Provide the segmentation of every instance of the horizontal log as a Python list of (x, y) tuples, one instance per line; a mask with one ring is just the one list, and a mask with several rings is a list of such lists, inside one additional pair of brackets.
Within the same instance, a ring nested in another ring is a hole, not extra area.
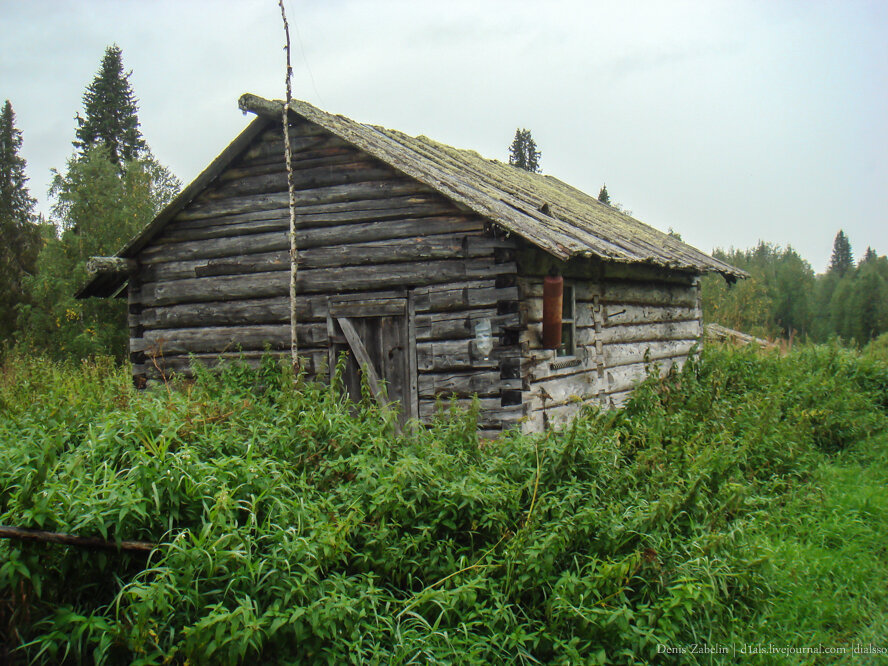
[(53, 543), (95, 550), (115, 550), (147, 554), (159, 546), (150, 542), (130, 540), (123, 540), (119, 542), (96, 537), (87, 537), (57, 532), (0, 525), (0, 538), (47, 543)]
[[(338, 137), (328, 134), (320, 134), (311, 136), (296, 136), (290, 137), (290, 151), (294, 156), (298, 154), (325, 148), (338, 147), (349, 149), (356, 152), (352, 146)], [(267, 157), (278, 158), (282, 163), (285, 158), (283, 136), (257, 141), (243, 154), (241, 159), (245, 161), (260, 160)]]
[(609, 394), (607, 398), (609, 407), (618, 409), (624, 407), (626, 402), (632, 394), (631, 389), (626, 391), (616, 392)]
[[(478, 425), (482, 428), (497, 428), (508, 427), (515, 424), (520, 418), (522, 414), (521, 405), (503, 407), (500, 403), (500, 398), (496, 397), (478, 399), (479, 407), (479, 414)], [(419, 401), (419, 412), (420, 420), (427, 423), (438, 417), (446, 417), (450, 410), (452, 401), (448, 399), (435, 400), (425, 399)], [(454, 404), (458, 412), (465, 412), (472, 406), (472, 399), (457, 399)]]
[(701, 337), (702, 327), (700, 320), (691, 320), (656, 323), (638, 324), (622, 326), (606, 327), (597, 335), (593, 329), (585, 329), (581, 328), (577, 330), (577, 343), (581, 345), (594, 344), (598, 339), (604, 344), (623, 342), (643, 342), (677, 340), (684, 340)]
[[(595, 343), (607, 344), (635, 342), (640, 343), (700, 338), (702, 326), (698, 320), (688, 321), (643, 324), (604, 328), (598, 334), (593, 327), (576, 327), (575, 332), (575, 343), (579, 357), (583, 348), (590, 347), (590, 354), (595, 355)], [(521, 341), (526, 343), (529, 350), (542, 350), (542, 324), (534, 323), (527, 326), (521, 337)]]
[[(288, 126), (288, 134), (291, 136), (329, 136), (330, 132), (326, 129), (316, 124), (301, 118), (291, 120)], [(261, 133), (257, 139), (264, 141), (283, 141), (283, 133), (282, 128), (277, 125)]]
[(528, 412), (522, 427), (523, 432), (541, 432), (547, 429), (560, 429), (567, 426), (580, 414), (584, 407), (599, 404), (598, 398), (593, 398), (583, 402), (571, 402), (560, 405), (549, 406), (544, 409), (535, 409)]
[(313, 293), (329, 293), (425, 285), (442, 282), (449, 282), (459, 278), (479, 278), (510, 273), (514, 271), (514, 264), (498, 264), (486, 259), (460, 259), (373, 265), (345, 270), (339, 267), (299, 271), (297, 278), (297, 292), (302, 294)]
[[(285, 228), (281, 225), (279, 231), (265, 232), (255, 228), (249, 235), (224, 233), (224, 228), (207, 227), (160, 238), (157, 243), (143, 251), (143, 263), (189, 259), (221, 257), (289, 249), (289, 238)], [(343, 225), (321, 228), (299, 230), (296, 234), (297, 249), (304, 250), (309, 248), (399, 239), (404, 239), (413, 242), (417, 238), (443, 234), (453, 234), (469, 232), (481, 233), (483, 227), (476, 221), (456, 216), (440, 216), (429, 218), (407, 219)]]
[[(227, 168), (217, 177), (216, 182), (223, 185), (232, 181), (262, 175), (277, 173), (286, 173), (285, 163), (283, 159), (268, 161), (264, 160), (260, 161), (255, 160), (238, 162)], [(335, 167), (341, 164), (353, 164), (356, 158), (354, 152), (340, 149), (330, 154), (323, 154), (305, 159), (294, 160), (292, 165), (294, 170), (313, 169), (320, 167)]]
[(501, 380), (498, 371), (490, 371), (483, 370), (458, 373), (421, 373), (418, 379), (419, 397), (448, 397), (455, 394), (459, 397), (470, 397), (476, 393), (479, 397), (498, 395), (505, 380)]
[(232, 257), (285, 250), (289, 250), (288, 234), (282, 230), (275, 232), (213, 239), (202, 241), (195, 241), (152, 245), (143, 250), (139, 260), (144, 264), (184, 260)]
[(602, 261), (601, 277), (606, 281), (626, 280), (647, 283), (665, 282), (689, 286), (694, 284), (699, 279), (696, 272), (672, 269), (646, 264), (632, 264)]
[[(304, 228), (318, 226), (332, 226), (345, 223), (394, 219), (422, 218), (440, 215), (455, 215), (459, 213), (454, 206), (439, 196), (419, 194), (375, 200), (363, 200), (303, 206), (295, 209), (298, 228)], [(289, 211), (287, 207), (283, 207), (248, 213), (244, 213), (184, 220), (178, 218), (169, 226), (179, 228), (198, 228), (210, 226), (220, 226), (258, 220), (278, 219), (289, 221)]]
[(310, 248), (302, 250), (298, 256), (298, 268), (303, 269), (355, 266), (406, 261), (449, 259), (484, 256), (484, 248), (477, 246), (472, 250), (471, 237), (452, 234), (444, 234), (436, 236), (415, 238), (406, 242), (400, 239)]
[(599, 381), (596, 372), (588, 370), (583, 370), (574, 374), (534, 382), (529, 385), (524, 402), (532, 409), (540, 408), (545, 405), (549, 406), (558, 405), (586, 400), (593, 398), (604, 389), (603, 383)]
[[(298, 159), (292, 161), (296, 164), (304, 163), (309, 164), (315, 161), (337, 156), (354, 159), (357, 151), (354, 147), (344, 143), (335, 142), (321, 143), (316, 147), (303, 150), (298, 153)], [(247, 168), (268, 166), (272, 165), (279, 169), (285, 162), (283, 155), (279, 156), (270, 152), (266, 152), (251, 158), (243, 158), (232, 164), (234, 168)]]
[(279, 251), (235, 256), (147, 264), (140, 273), (139, 278), (146, 282), (158, 282), (182, 279), (228, 275), (238, 275), (289, 270), (289, 252), (284, 249)]
[(435, 372), (464, 370), (493, 369), (498, 367), (498, 356), (495, 348), (486, 358), (477, 350), (473, 339), (468, 340), (417, 342), (417, 367), (420, 372)]
[(289, 299), (285, 297), (276, 298), (217, 301), (158, 307), (145, 308), (138, 314), (132, 316), (131, 325), (139, 325), (149, 328), (184, 328), (206, 326), (262, 324), (280, 324), (289, 323), (290, 312)]
[(607, 368), (635, 363), (644, 362), (646, 354), (650, 361), (658, 361), (673, 357), (685, 357), (695, 345), (699, 345), (699, 340), (693, 340), (684, 340), (653, 342), (631, 343), (605, 345), (603, 349), (605, 364)]
[[(283, 293), (279, 297), (229, 299), (146, 307), (138, 314), (130, 315), (132, 326), (142, 325), (148, 328), (181, 328), (205, 326), (283, 323), (289, 321), (289, 298)], [(440, 306), (453, 307), (452, 302), (428, 301), (428, 291), (438, 286), (422, 288), (426, 297), (421, 303), (417, 297), (416, 312), (417, 339), (421, 340), (454, 339), (474, 336), (474, 328), (461, 333), (466, 321), (490, 317), (494, 328), (518, 325), (518, 313), (496, 315), (496, 293), (501, 290), (479, 286), (486, 282), (473, 282), (469, 294), (481, 292), (478, 300), (487, 302), (480, 309), (442, 310), (430, 308)], [(314, 323), (327, 321), (327, 295), (298, 295), (296, 302), (297, 320), (301, 323)], [(358, 302), (372, 302), (379, 297), (392, 298), (392, 292), (369, 291), (360, 293)], [(457, 292), (465, 296), (462, 288), (448, 288), (445, 293)]]
[[(678, 284), (633, 282), (625, 281), (578, 282), (573, 283), (575, 291), (575, 298), (579, 301), (592, 301), (597, 295), (603, 305), (614, 304), (636, 304), (640, 305), (696, 307), (697, 297), (697, 287)], [(519, 278), (519, 285), (523, 299), (542, 298), (542, 283), (541, 279)]]
[(88, 258), (86, 265), (86, 270), (90, 275), (103, 274), (112, 274), (129, 275), (133, 273), (137, 270), (137, 262), (133, 259), (117, 257), (99, 257), (97, 256)]
[(486, 319), (490, 321), (493, 335), (496, 339), (504, 328), (517, 328), (520, 324), (519, 313), (498, 314), (495, 308), (480, 309), (417, 315), (416, 320), (417, 340), (457, 340), (475, 337), (475, 322)]
[(603, 307), (604, 321), (605, 327), (652, 323), (697, 320), (696, 308), (692, 306), (652, 306), (621, 304), (608, 304)]
[(214, 301), (285, 296), (289, 294), (290, 270), (245, 275), (221, 276), (176, 280), (167, 282), (143, 283), (137, 301), (134, 297), (130, 300), (148, 306), (153, 306)]
[[(298, 191), (296, 199), (296, 206), (311, 205), (371, 199), (384, 199), (394, 196), (401, 196), (425, 192), (429, 190), (411, 180), (402, 178), (397, 180), (367, 182)], [(282, 208), (288, 204), (288, 194), (283, 192), (228, 198), (216, 201), (201, 202), (196, 201), (178, 215), (178, 219), (187, 220), (203, 217), (227, 215)]]
[[(292, 179), (294, 188), (299, 191), (358, 183), (377, 182), (401, 178), (401, 174), (384, 165), (369, 163), (365, 161), (354, 161), (339, 164), (334, 168), (327, 166), (294, 170)], [(237, 180), (225, 182), (202, 195), (201, 201), (210, 201), (228, 198), (287, 191), (288, 182), (286, 170), (274, 173), (243, 177)]]
[(697, 279), (698, 272), (666, 268), (649, 264), (608, 261), (597, 257), (576, 257), (563, 261), (545, 252), (525, 241), (520, 249), (518, 261), (520, 274), (524, 276), (540, 278), (550, 274), (553, 269), (568, 279), (587, 279), (595, 281), (612, 279), (645, 282), (665, 282), (689, 285)]
[(281, 350), (290, 348), (290, 326), (286, 325), (257, 325), (233, 327), (208, 327), (185, 329), (147, 330), (142, 338), (130, 338), (130, 352), (145, 352), (153, 356), (162, 356), (168, 354), (180, 354), (250, 350), (262, 350), (267, 348), (274, 350)]
[(218, 238), (234, 237), (273, 232), (287, 233), (289, 229), (289, 217), (279, 217), (276, 210), (274, 216), (268, 216), (264, 219), (246, 220), (239, 223), (231, 223), (194, 227), (188, 226), (184, 223), (175, 224), (168, 227), (153, 240), (155, 244), (166, 244)]
[(417, 288), (415, 293), (417, 311), (449, 311), (494, 306), (501, 302), (509, 302), (518, 300), (518, 287), (497, 288), (493, 277), (483, 280), (461, 281)]
[[(253, 368), (258, 368), (265, 356), (269, 356), (281, 363), (291, 363), (290, 351), (245, 350), (245, 351), (214, 353), (193, 353), (186, 355), (170, 354), (133, 365), (133, 374), (144, 375), (150, 379), (161, 379), (159, 367), (168, 378), (171, 373), (187, 377), (193, 376), (191, 368), (194, 363), (199, 363), (208, 368), (218, 368), (221, 364), (234, 363), (242, 363)], [(315, 377), (317, 369), (326, 372), (326, 350), (300, 350), (299, 356), (300, 368), (303, 368), (310, 377)], [(326, 380), (326, 374), (318, 379)]]

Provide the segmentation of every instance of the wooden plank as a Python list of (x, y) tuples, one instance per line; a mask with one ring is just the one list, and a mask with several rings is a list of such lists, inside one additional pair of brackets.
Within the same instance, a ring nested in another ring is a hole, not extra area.
[(346, 317), (337, 316), (335, 318), (343, 332), (356, 359), (363, 372), (373, 396), (381, 406), (385, 404), (380, 388), (380, 381), (371, 359), (351, 321)]

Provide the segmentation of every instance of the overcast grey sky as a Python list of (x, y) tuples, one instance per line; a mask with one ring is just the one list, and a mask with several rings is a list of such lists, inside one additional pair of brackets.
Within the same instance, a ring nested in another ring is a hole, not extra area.
[[(794, 247), (819, 271), (825, 269), (837, 229), (844, 228), (858, 257), (870, 244), (881, 254), (888, 252), (888, 1), (643, 1), (630, 3), (585, 1), (306, 1), (286, 0), (293, 41), (294, 95), (332, 112), (431, 138), (505, 161), (516, 126), (530, 129), (542, 152), (542, 170), (596, 196), (601, 184), (639, 219), (663, 230), (672, 227), (697, 248), (750, 247), (760, 239)], [(284, 91), (282, 26), (276, 0), (156, 1), (0, 0), (0, 100), (11, 99), (22, 132), (32, 192), (47, 212), (50, 168), (63, 169), (72, 149), (75, 114), (109, 44), (119, 44), (140, 104), (141, 130), (156, 156), (187, 184), (248, 124), (235, 103), (243, 91), (281, 99)]]

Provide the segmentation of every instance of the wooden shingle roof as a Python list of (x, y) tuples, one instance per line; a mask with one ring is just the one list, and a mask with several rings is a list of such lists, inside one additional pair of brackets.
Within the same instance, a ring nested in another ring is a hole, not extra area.
[[(703, 273), (718, 272), (730, 279), (748, 276), (745, 272), (710, 256), (675, 238), (643, 223), (549, 175), (531, 173), (516, 167), (483, 157), (474, 151), (457, 149), (422, 136), (412, 137), (395, 130), (359, 123), (343, 116), (327, 113), (305, 102), (295, 100), (290, 102), (291, 113), (323, 127), (335, 135), (505, 229), (520, 236), (563, 261), (575, 256), (592, 256), (623, 263), (643, 263)], [(238, 100), (242, 110), (278, 120), (281, 116), (283, 103), (245, 94)]]

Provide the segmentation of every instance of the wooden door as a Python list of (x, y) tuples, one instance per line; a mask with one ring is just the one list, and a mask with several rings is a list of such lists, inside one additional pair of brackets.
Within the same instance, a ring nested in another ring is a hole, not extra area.
[(347, 362), (343, 377), (345, 388), (354, 401), (361, 400), (362, 381), (366, 381), (368, 388), (374, 399), (399, 411), (400, 424), (418, 416), (415, 332), (415, 313), (412, 293), (375, 294), (371, 299), (364, 296), (331, 297), (328, 301), (328, 331), (330, 342), (330, 367), (332, 371), (342, 352), (347, 353)]

